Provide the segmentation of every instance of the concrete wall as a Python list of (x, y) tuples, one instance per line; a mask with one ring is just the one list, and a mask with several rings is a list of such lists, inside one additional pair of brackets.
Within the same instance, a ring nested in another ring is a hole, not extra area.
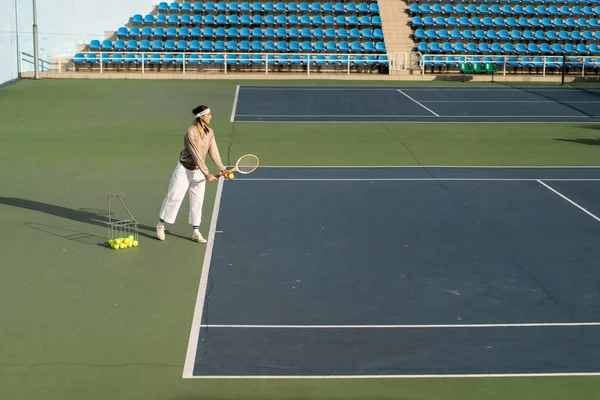
[[(124, 26), (134, 14), (148, 14), (159, 0), (103, 0), (99, 1), (81, 0), (36, 0), (39, 49), (40, 58), (48, 60), (61, 54), (71, 54), (76, 51), (78, 44), (87, 44), (93, 39), (104, 39), (104, 31), (116, 31), (120, 26)], [(0, 84), (18, 76), (18, 52), (24, 52), (33, 55), (33, 0), (0, 0)], [(24, 63), (24, 70), (33, 71), (33, 65)]]

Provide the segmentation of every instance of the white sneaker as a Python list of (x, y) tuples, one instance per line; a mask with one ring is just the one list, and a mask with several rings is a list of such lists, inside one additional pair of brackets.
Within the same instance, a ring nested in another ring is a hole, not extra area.
[(203, 237), (201, 233), (196, 233), (192, 235), (192, 240), (201, 243), (207, 243), (207, 240)]
[(157, 225), (156, 228), (156, 232), (158, 240), (164, 241), (165, 239), (165, 226), (163, 225)]

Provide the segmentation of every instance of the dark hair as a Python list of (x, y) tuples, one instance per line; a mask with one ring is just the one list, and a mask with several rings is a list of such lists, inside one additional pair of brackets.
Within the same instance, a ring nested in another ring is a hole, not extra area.
[[(205, 105), (199, 105), (192, 110), (193, 114), (196, 115), (201, 112), (209, 108)], [(208, 132), (208, 128), (205, 125), (200, 117), (195, 117), (195, 122), (199, 124), (203, 129), (206, 134)]]
[(192, 110), (192, 113), (195, 115), (209, 108), (205, 105), (200, 105), (198, 106)]

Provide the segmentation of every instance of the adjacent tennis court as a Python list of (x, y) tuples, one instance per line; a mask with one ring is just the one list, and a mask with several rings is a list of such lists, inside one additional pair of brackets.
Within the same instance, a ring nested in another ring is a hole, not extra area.
[(184, 374), (188, 378), (225, 377), (276, 378), (285, 376), (324, 378), (357, 377), (413, 377), (570, 374), (599, 374), (600, 322), (597, 261), (600, 257), (597, 242), (600, 232), (600, 168), (294, 168), (266, 168), (219, 187)]
[(235, 109), (230, 121), (263, 122), (427, 122), (439, 123), (458, 122), (464, 123), (495, 122), (600, 122), (600, 89), (593, 89), (550, 87), (434, 87), (329, 87), (239, 86)]

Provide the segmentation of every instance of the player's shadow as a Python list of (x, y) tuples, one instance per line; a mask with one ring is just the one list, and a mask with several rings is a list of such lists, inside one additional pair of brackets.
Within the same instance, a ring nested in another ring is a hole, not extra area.
[[(6, 205), (40, 212), (74, 221), (107, 228), (109, 220), (107, 211), (103, 210), (84, 208), (78, 209), (74, 209), (26, 199), (10, 197), (0, 197), (0, 205)], [(138, 235), (148, 238), (156, 239), (155, 232), (155, 226), (149, 226), (138, 223)], [(99, 238), (99, 236), (89, 234), (82, 232), (78, 232), (72, 231), (73, 234), (78, 234), (82, 236), (86, 235)], [(170, 235), (185, 239), (190, 239), (170, 232)], [(36, 226), (37, 230), (43, 230)], [(144, 230), (150, 233), (143, 232)], [(51, 232), (46, 232), (49, 233), (56, 234)]]
[(580, 144), (596, 146), (600, 146), (600, 138), (598, 139), (588, 139), (584, 138), (580, 139), (566, 139), (558, 138), (553, 140), (559, 141), (576, 143)]

